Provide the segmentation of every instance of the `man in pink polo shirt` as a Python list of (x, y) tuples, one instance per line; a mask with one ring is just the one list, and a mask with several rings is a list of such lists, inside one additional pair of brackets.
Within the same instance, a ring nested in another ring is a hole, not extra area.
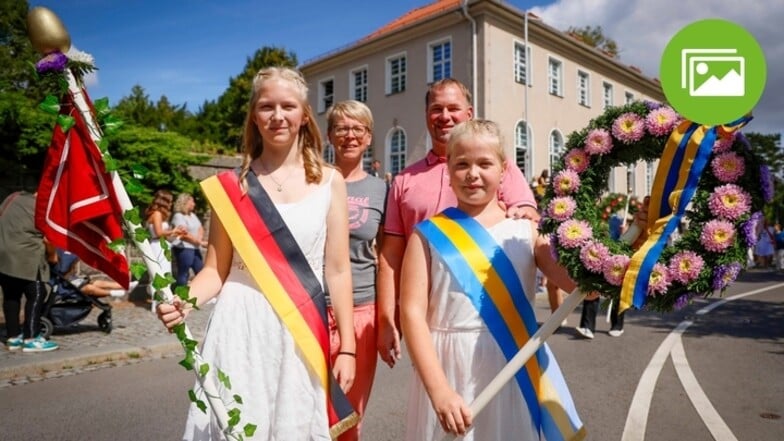
[[(407, 241), (416, 224), (450, 207), (457, 205), (457, 200), (449, 184), (449, 177), (446, 165), (446, 147), (450, 132), (457, 124), (474, 118), (470, 92), (462, 83), (454, 79), (445, 79), (434, 83), (429, 87), (426, 96), (426, 110), (427, 126), (432, 142), (432, 148), (422, 160), (412, 164), (395, 177), (389, 192), (386, 210), (384, 229), (385, 236), (381, 246), (377, 282), (378, 350), (382, 359), (392, 368), (400, 355), (400, 340), (397, 301), (399, 297), (399, 273)], [(539, 219), (535, 199), (523, 173), (508, 160), (498, 197), (508, 208), (507, 213), (508, 217)]]

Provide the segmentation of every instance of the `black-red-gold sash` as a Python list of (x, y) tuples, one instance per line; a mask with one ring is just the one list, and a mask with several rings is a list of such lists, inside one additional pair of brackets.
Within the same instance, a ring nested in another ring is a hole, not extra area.
[(321, 285), (289, 229), (266, 192), (252, 173), (247, 176), (248, 190), (246, 194), (241, 193), (237, 171), (226, 171), (202, 181), (201, 186), (213, 209), (213, 213), (218, 216), (238, 253), (263, 294), (292, 335), (310, 369), (318, 376), (327, 395), (327, 404), (330, 428), (330, 434), (334, 438), (357, 423), (358, 417), (332, 375), (329, 363), (330, 356), (325, 296)]

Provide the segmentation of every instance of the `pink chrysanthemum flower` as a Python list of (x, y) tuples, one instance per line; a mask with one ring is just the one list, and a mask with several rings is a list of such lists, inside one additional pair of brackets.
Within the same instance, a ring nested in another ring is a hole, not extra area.
[(591, 155), (602, 155), (610, 152), (612, 148), (612, 139), (609, 132), (603, 129), (593, 129), (588, 134), (584, 146), (585, 152)]
[(649, 277), (648, 294), (650, 296), (660, 295), (666, 292), (670, 284), (670, 276), (667, 267), (659, 263), (656, 263), (653, 268)]
[(644, 122), (640, 116), (631, 112), (620, 115), (613, 123), (612, 128), (612, 135), (617, 139), (626, 144), (630, 144), (638, 141), (644, 136)]
[(580, 260), (587, 269), (592, 272), (602, 274), (603, 266), (609, 255), (609, 249), (601, 243), (596, 241), (588, 241), (586, 245), (584, 245), (580, 252)]
[(679, 119), (678, 114), (671, 108), (666, 106), (655, 109), (648, 114), (645, 121), (648, 132), (656, 136), (662, 136), (670, 134), (677, 123)]
[(627, 269), (630, 261), (630, 257), (626, 255), (612, 255), (603, 263), (603, 274), (606, 281), (614, 286), (621, 286), (623, 282), (625, 275)]
[(696, 279), (704, 266), (704, 260), (696, 253), (692, 251), (683, 251), (674, 255), (670, 262), (669, 269), (669, 273), (672, 279), (677, 281), (685, 285)]
[(577, 190), (581, 182), (579, 176), (575, 171), (567, 169), (568, 170), (563, 170), (556, 175), (553, 180), (554, 190), (557, 196), (565, 196), (572, 193)]
[(745, 213), (749, 212), (751, 199), (750, 195), (737, 185), (731, 184), (726, 184), (715, 188), (709, 198), (708, 205), (711, 212), (715, 217), (731, 220), (736, 220)]
[(566, 221), (559, 226), (557, 230), (558, 238), (559, 243), (566, 248), (575, 248), (580, 246), (592, 237), (592, 230), (588, 222), (571, 219)]
[(727, 183), (736, 182), (738, 178), (745, 173), (745, 163), (742, 157), (741, 157), (734, 152), (725, 152), (717, 155), (711, 162), (711, 168), (714, 175), (721, 181)]
[(729, 136), (722, 136), (718, 137), (714, 143), (713, 148), (713, 152), (717, 154), (726, 152), (730, 150), (734, 142), (735, 138), (735, 134), (734, 132)]
[(700, 242), (708, 251), (719, 252), (725, 250), (733, 243), (736, 233), (733, 224), (729, 221), (717, 219), (714, 219), (707, 222), (704, 226), (700, 236)]
[(548, 206), (548, 215), (552, 218), (558, 221), (565, 221), (571, 218), (574, 213), (576, 207), (576, 203), (574, 199), (568, 196), (566, 197), (557, 197), (551, 200)]
[(589, 165), (589, 159), (587, 155), (583, 150), (578, 148), (574, 148), (568, 152), (565, 156), (564, 161), (565, 159), (566, 168), (574, 171), (579, 174), (586, 170)]

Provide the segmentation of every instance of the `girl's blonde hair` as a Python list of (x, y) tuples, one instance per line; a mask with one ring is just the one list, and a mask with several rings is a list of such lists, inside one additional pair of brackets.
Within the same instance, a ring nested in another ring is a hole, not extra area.
[(192, 195), (188, 193), (180, 193), (177, 197), (174, 204), (173, 208), (173, 212), (177, 213), (181, 213), (185, 214), (185, 208), (188, 202), (193, 199)]
[(243, 190), (247, 188), (246, 177), (250, 169), (251, 161), (259, 157), (262, 153), (264, 147), (262, 138), (254, 120), (255, 107), (259, 97), (259, 93), (265, 81), (272, 79), (280, 79), (291, 82), (299, 92), (299, 101), (303, 108), (306, 121), (300, 128), (298, 148), (303, 157), (305, 173), (307, 183), (320, 183), (322, 178), (322, 139), (310, 105), (307, 100), (308, 89), (304, 78), (300, 72), (294, 69), (286, 67), (268, 67), (260, 70), (254, 77), (250, 99), (245, 121), (242, 141), (243, 145), (243, 158), (239, 178)]
[(461, 123), (454, 127), (450, 133), (447, 145), (447, 157), (451, 156), (456, 145), (463, 140), (483, 137), (490, 140), (501, 163), (505, 163), (506, 159), (505, 153), (503, 147), (503, 138), (497, 124), (489, 120), (475, 119)]
[(361, 102), (354, 100), (345, 100), (337, 103), (330, 107), (327, 112), (327, 132), (331, 131), (339, 118), (349, 118), (358, 121), (367, 127), (368, 131), (372, 134), (374, 126), (374, 122), (372, 114), (368, 106)]
[(150, 203), (145, 212), (145, 218), (149, 218), (154, 211), (160, 211), (164, 220), (166, 220), (170, 218), (173, 198), (173, 194), (169, 190), (161, 189), (154, 193), (152, 202)]

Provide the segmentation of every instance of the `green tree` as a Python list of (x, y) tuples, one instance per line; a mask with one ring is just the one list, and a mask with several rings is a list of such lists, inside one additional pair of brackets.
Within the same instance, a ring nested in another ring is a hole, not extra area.
[(132, 87), (130, 95), (126, 96), (119, 100), (114, 110), (117, 116), (127, 123), (134, 124), (139, 126), (157, 128), (158, 126), (158, 121), (156, 117), (156, 110), (154, 105), (142, 86), (137, 84)]
[(752, 150), (760, 156), (770, 169), (771, 174), (774, 178), (774, 196), (773, 200), (766, 208), (766, 214), (769, 219), (773, 219), (777, 222), (784, 223), (784, 153), (781, 146), (781, 133), (765, 134), (750, 132), (745, 134), (751, 146)]
[(604, 35), (603, 30), (601, 26), (586, 26), (582, 27), (569, 27), (567, 33), (577, 37), (582, 41), (590, 46), (594, 47), (603, 51), (615, 58), (619, 58), (619, 49), (617, 43), (612, 39)]

